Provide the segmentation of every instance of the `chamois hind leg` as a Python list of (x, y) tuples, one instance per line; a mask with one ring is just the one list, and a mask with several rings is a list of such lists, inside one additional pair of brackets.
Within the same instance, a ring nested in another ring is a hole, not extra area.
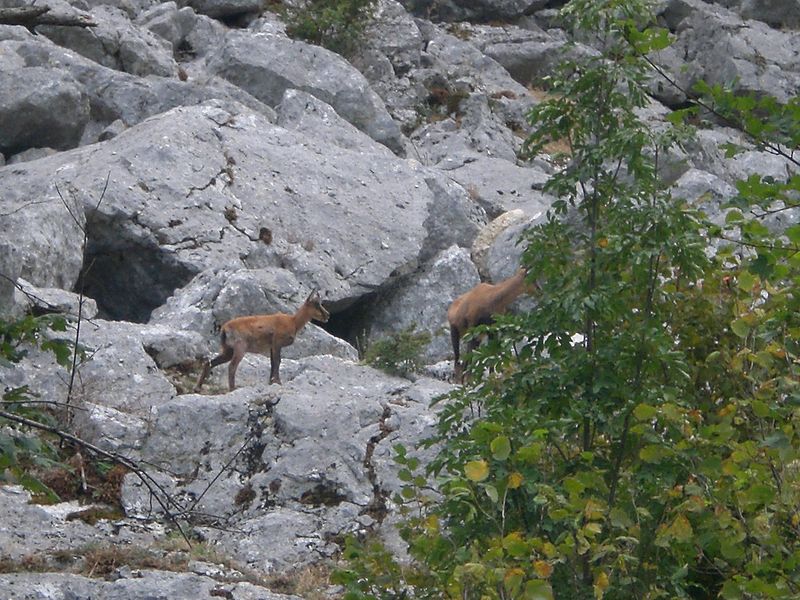
[(450, 328), (451, 338), (454, 355), (454, 381), (458, 382), (462, 382), (462, 374), (463, 370), (460, 361), (460, 333), (456, 327), (452, 326)]
[(246, 352), (246, 345), (240, 343), (238, 344), (234, 344), (231, 350), (232, 356), (228, 369), (228, 375), (229, 391), (233, 391), (235, 388), (235, 377), (238, 366)]
[(194, 389), (195, 392), (199, 392), (200, 389), (210, 372), (211, 368), (230, 361), (233, 356), (233, 349), (229, 347), (225, 347), (222, 353), (210, 360), (206, 360), (203, 366), (203, 369)]
[(276, 348), (271, 351), (270, 355), (271, 363), (270, 384), (275, 383), (281, 385), (279, 370), (281, 359), (281, 348)]

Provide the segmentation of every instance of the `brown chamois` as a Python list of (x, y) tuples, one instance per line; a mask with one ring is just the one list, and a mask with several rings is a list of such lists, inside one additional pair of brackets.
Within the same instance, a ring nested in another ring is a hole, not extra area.
[(292, 344), (298, 332), (313, 319), (325, 323), (329, 317), (329, 312), (323, 307), (317, 291), (312, 291), (301, 307), (292, 315), (281, 313), (239, 317), (228, 321), (221, 327), (221, 339), (222, 353), (205, 363), (194, 390), (199, 391), (212, 367), (228, 362), (228, 382), (230, 391), (235, 390), (235, 376), (238, 365), (246, 353), (269, 354), (271, 363), (270, 382), (280, 384), (279, 368), (281, 359), (281, 349)]
[[(447, 318), (449, 323), (454, 354), (454, 377), (456, 381), (462, 381), (463, 373), (463, 366), (460, 360), (460, 340), (470, 328), (480, 325), (492, 324), (494, 315), (504, 313), (512, 302), (523, 293), (529, 293), (538, 288), (536, 284), (527, 284), (525, 280), (527, 275), (526, 269), (520, 268), (513, 276), (496, 284), (480, 283), (470, 290), (455, 299), (450, 305), (447, 312)], [(465, 354), (470, 352), (478, 346), (481, 340), (474, 337), (467, 342)]]

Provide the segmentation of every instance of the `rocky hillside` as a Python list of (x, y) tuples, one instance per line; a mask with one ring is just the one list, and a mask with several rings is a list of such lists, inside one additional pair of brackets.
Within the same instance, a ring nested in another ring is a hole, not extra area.
[[(497, 281), (516, 271), (519, 233), (541, 218), (553, 199), (541, 190), (556, 166), (546, 153), (528, 162), (518, 159), (528, 128), (525, 113), (544, 96), (541, 81), (564, 56), (596, 52), (558, 27), (557, 4), (539, 0), (380, 0), (361, 47), (349, 58), (286, 36), (281, 3), (257, 0), (37, 0), (52, 24), (0, 26), (0, 312), (11, 318), (32, 309), (81, 313), (81, 343), (89, 349), (72, 382), (73, 433), (100, 448), (146, 465), (146, 478), (130, 472), (120, 480), (121, 514), (97, 519), (77, 519), (78, 504), (33, 505), (20, 487), (0, 487), (0, 572), (0, 598), (159, 597), (279, 598), (278, 581), (336, 556), (347, 533), (378, 533), (400, 552), (392, 494), (400, 490), (391, 450), (398, 441), (413, 449), (436, 423), (432, 400), (449, 390), (452, 354), (444, 313), (451, 300), (482, 280)], [(658, 124), (700, 79), (788, 99), (800, 90), (800, 7), (797, 0), (663, 0), (657, 15), (677, 43), (652, 58), (678, 85), (653, 77), (647, 119)], [(228, 394), (224, 366), (214, 371), (204, 394), (189, 393), (202, 359), (217, 351), (220, 324), (239, 315), (295, 311), (313, 288), (319, 290), (332, 317), (323, 327), (311, 323), (284, 353), (282, 386), (268, 385), (269, 358), (247, 354), (237, 374), (238, 389)], [(686, 151), (669, 156), (665, 177), (675, 193), (714, 212), (719, 200), (731, 196), (734, 181), (753, 173), (787, 176), (784, 162), (755, 148), (725, 160), (721, 143), (747, 144), (738, 132), (721, 126), (701, 130)], [(357, 362), (360, 350), (411, 325), (430, 334), (426, 374), (411, 380), (389, 376)], [(66, 400), (70, 379), (48, 353), (32, 352), (20, 365), (0, 367), (3, 388), (27, 384), (49, 402)], [(180, 550), (153, 489), (176, 501), (168, 510), (182, 515), (203, 553)], [(153, 548), (160, 561), (136, 560), (134, 549)], [(32, 2), (0, 0), (0, 13)], [(106, 552), (92, 563), (90, 548)]]

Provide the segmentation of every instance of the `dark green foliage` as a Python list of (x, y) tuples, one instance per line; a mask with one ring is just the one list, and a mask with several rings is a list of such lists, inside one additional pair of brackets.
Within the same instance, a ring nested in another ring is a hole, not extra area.
[[(54, 501), (59, 498), (36, 474), (57, 465), (57, 450), (46, 438), (9, 418), (0, 417), (0, 482), (15, 482), (21, 484), (37, 498), (47, 501)], [(7, 367), (22, 360), (30, 348), (37, 347), (53, 353), (60, 365), (67, 367), (72, 363), (73, 345), (70, 341), (53, 336), (53, 333), (65, 332), (67, 328), (67, 319), (61, 315), (28, 316), (12, 321), (0, 320), (0, 363)], [(27, 386), (4, 389), (0, 409), (10, 416), (16, 416), (48, 425), (56, 425), (49, 411), (42, 410), (42, 405), (32, 402), (36, 399)]]
[(291, 37), (304, 40), (348, 57), (358, 47), (365, 28), (369, 22), (374, 10), (376, 0), (310, 0), (302, 9), (287, 9), (284, 14), (287, 26), (287, 34)]
[(366, 363), (392, 375), (405, 376), (411, 373), (420, 371), (424, 363), (422, 353), (431, 340), (429, 332), (416, 332), (413, 324), (408, 327), (387, 337), (372, 343), (365, 353), (364, 359)]

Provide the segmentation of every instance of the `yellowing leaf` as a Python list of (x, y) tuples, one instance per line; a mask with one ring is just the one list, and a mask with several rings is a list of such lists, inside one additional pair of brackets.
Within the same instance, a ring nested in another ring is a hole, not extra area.
[(604, 511), (602, 505), (598, 502), (592, 499), (588, 499), (586, 504), (584, 508), (584, 515), (587, 519), (592, 520), (598, 520), (604, 518)]
[(465, 464), (464, 470), (466, 477), (473, 482), (480, 482), (485, 480), (489, 474), (489, 464), (484, 460), (479, 460), (477, 461), (471, 461)]
[(678, 541), (690, 541), (693, 535), (693, 530), (690, 522), (684, 515), (679, 514), (667, 529), (665, 535), (670, 537)]
[(503, 548), (507, 551), (510, 556), (517, 558), (527, 557), (529, 553), (529, 547), (519, 532), (512, 532), (503, 538), (502, 542)]
[(549, 578), (553, 571), (552, 565), (546, 561), (540, 560), (536, 560), (533, 565), (534, 570), (540, 579), (545, 579)]
[(525, 574), (521, 568), (516, 567), (506, 570), (504, 577), (504, 586), (508, 589), (514, 596), (521, 585)]
[(425, 530), (429, 533), (435, 533), (439, 531), (439, 519), (437, 515), (429, 515), (425, 520), (424, 524)]
[(606, 573), (601, 571), (596, 575), (593, 587), (596, 600), (601, 600), (603, 596), (605, 591), (609, 585), (609, 579)]
[(516, 489), (520, 487), (524, 479), (522, 475), (518, 472), (512, 472), (508, 477), (508, 489)]

